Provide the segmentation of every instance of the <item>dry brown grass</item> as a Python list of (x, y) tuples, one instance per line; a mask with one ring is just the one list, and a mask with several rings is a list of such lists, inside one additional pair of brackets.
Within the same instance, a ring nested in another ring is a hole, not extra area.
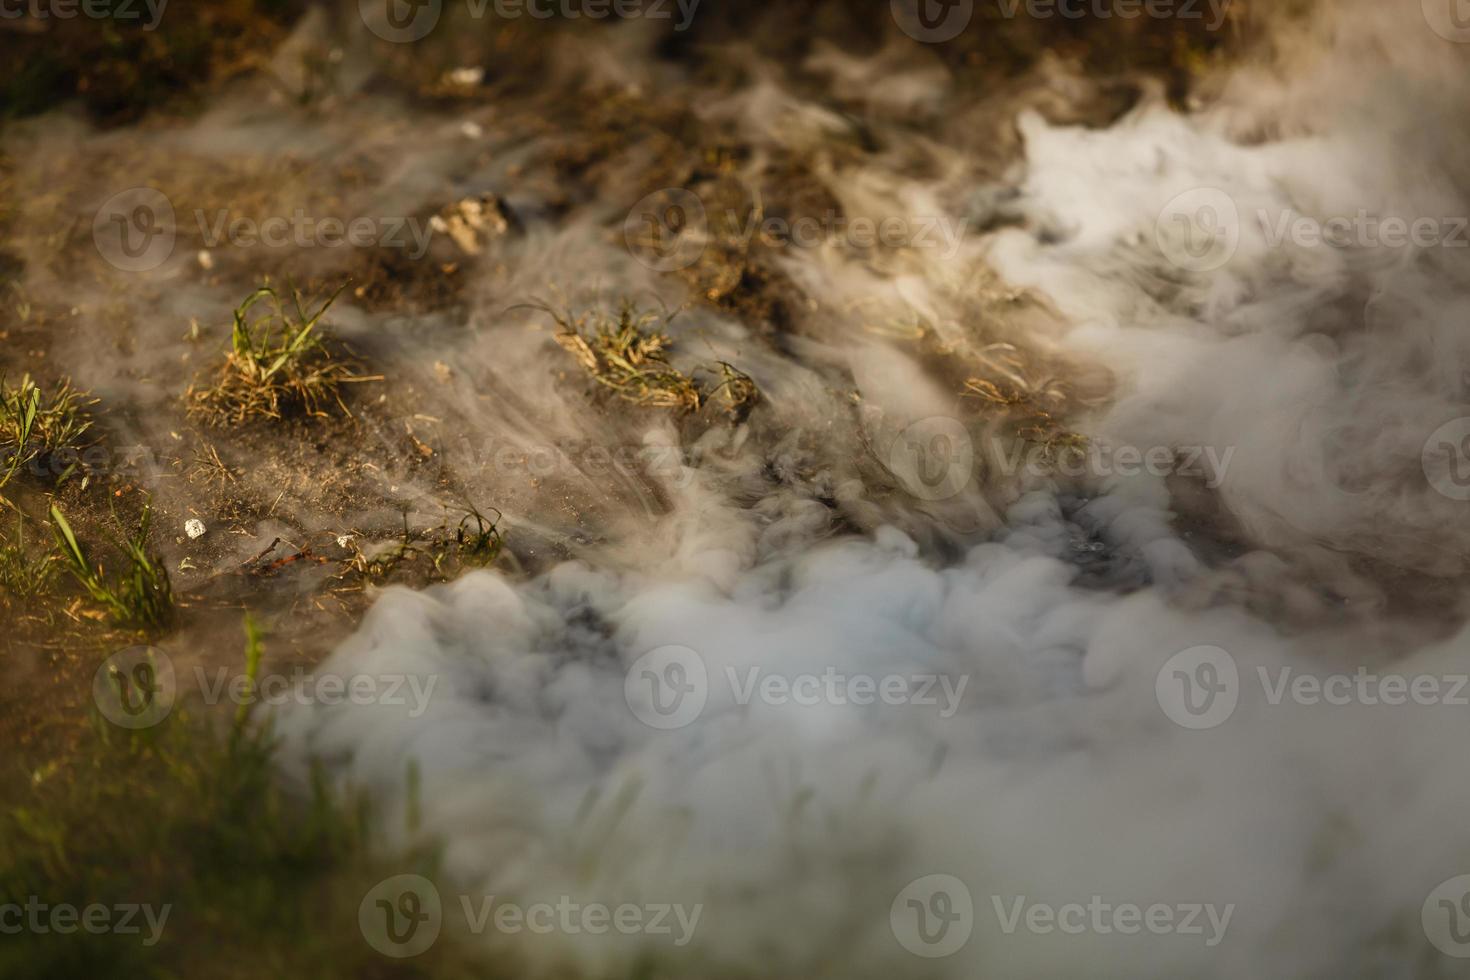
[[(289, 299), (268, 284), (253, 291), (235, 311), (230, 351), (211, 384), (192, 384), (185, 396), (189, 412), (212, 425), (239, 424), (255, 418), (279, 419), (292, 414), (321, 417), (334, 405), (344, 414), (351, 415), (341, 400), (341, 386), (382, 379), (358, 374), (358, 365), (325, 336), (321, 321), (346, 284), (310, 313), (299, 290), (291, 289)], [(268, 307), (264, 314), (250, 320), (252, 309), (262, 302)]]
[[(695, 411), (717, 402), (737, 417), (749, 410), (759, 398), (758, 388), (749, 376), (726, 362), (717, 361), (719, 381), (703, 382), (672, 367), (667, 356), (672, 342), (664, 330), (675, 314), (639, 312), (632, 302), (625, 299), (615, 315), (602, 310), (589, 310), (578, 314), (560, 313), (542, 305), (537, 307), (551, 316), (560, 329), (555, 338), (560, 346), (574, 356), (593, 379), (616, 393), (622, 399), (638, 405)], [(697, 373), (714, 374), (713, 368), (703, 368)]]

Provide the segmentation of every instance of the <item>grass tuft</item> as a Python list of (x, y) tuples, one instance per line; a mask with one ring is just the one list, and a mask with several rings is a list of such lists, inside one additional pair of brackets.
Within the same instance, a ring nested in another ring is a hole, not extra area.
[(23, 515), (17, 514), (17, 528), (15, 540), (0, 543), (0, 589), (22, 601), (35, 599), (46, 591), (56, 570), (56, 556), (50, 549), (38, 557), (32, 557), (26, 546)]
[(663, 329), (673, 316), (638, 312), (631, 302), (625, 300), (614, 317), (600, 310), (588, 311), (576, 316), (548, 311), (560, 329), (555, 338), (558, 344), (575, 357), (595, 380), (617, 393), (619, 397), (636, 404), (694, 410), (700, 406), (700, 393), (693, 381), (670, 365), (666, 357), (670, 339)]
[(162, 562), (147, 546), (152, 509), (144, 506), (138, 531), (127, 539), (115, 540), (127, 563), (127, 570), (113, 582), (109, 580), (102, 567), (91, 562), (61, 511), (53, 504), (49, 511), (64, 562), (72, 574), (94, 600), (108, 609), (119, 624), (144, 628), (157, 628), (168, 624), (174, 612), (174, 599), (168, 574)]
[(503, 539), (498, 526), (501, 515), (497, 512), (495, 521), (488, 518), (470, 503), (455, 532), (455, 549), (460, 562), (465, 565), (483, 567), (493, 563), (503, 548)]
[(758, 398), (758, 389), (750, 377), (727, 363), (720, 362), (720, 382), (706, 385), (673, 367), (667, 359), (671, 341), (664, 329), (676, 314), (641, 313), (630, 300), (624, 299), (615, 315), (597, 308), (574, 315), (542, 305), (533, 306), (550, 316), (560, 329), (555, 338), (558, 344), (575, 358), (596, 382), (614, 391), (621, 399), (638, 405), (696, 411), (717, 397), (735, 415), (745, 414)]
[(973, 377), (966, 380), (961, 397), (973, 398), (1005, 409), (1016, 417), (1015, 434), (1022, 439), (1038, 445), (1045, 459), (1055, 460), (1069, 454), (1080, 454), (1088, 448), (1089, 441), (1086, 436), (1071, 429), (1058, 418), (1059, 406), (1065, 402), (1065, 395), (1052, 383), (1029, 387), (1023, 383), (999, 384), (987, 379)]
[(399, 540), (392, 545), (369, 554), (352, 543), (353, 555), (345, 564), (346, 569), (357, 573), (374, 582), (385, 581), (396, 572), (407, 571), (417, 566), (427, 577), (427, 581), (448, 581), (455, 569), (480, 568), (492, 564), (503, 551), (504, 541), (499, 526), (501, 516), (497, 510), (495, 519), (489, 518), (469, 502), (461, 506), (459, 523), (451, 528), (448, 518), (439, 527), (426, 532), (417, 532), (411, 529), (405, 511), (403, 530)]
[(85, 408), (96, 402), (73, 387), (69, 380), (62, 380), (47, 397), (29, 375), (24, 375), (19, 385), (9, 385), (0, 376), (0, 488), (6, 486), (21, 468), (38, 460), (45, 461), (61, 450), (81, 448), (92, 421)]
[[(344, 414), (350, 415), (340, 396), (343, 384), (380, 380), (355, 374), (356, 368), (325, 335), (321, 324), (326, 313), (345, 288), (345, 283), (312, 312), (299, 290), (292, 288), (287, 297), (268, 284), (257, 288), (234, 310), (230, 352), (210, 385), (193, 384), (186, 394), (188, 411), (213, 425), (237, 425), (255, 418), (279, 419), (296, 413), (321, 418), (333, 404)], [(251, 317), (258, 305), (263, 305), (264, 313)]]

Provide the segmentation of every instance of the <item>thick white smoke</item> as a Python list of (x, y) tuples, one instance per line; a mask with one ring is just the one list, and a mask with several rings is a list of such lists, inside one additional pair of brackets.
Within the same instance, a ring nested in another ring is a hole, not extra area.
[[(1470, 649), (1461, 627), (1467, 505), (1440, 491), (1430, 434), (1466, 411), (1468, 250), (1447, 239), (1466, 206), (1465, 52), (1427, 29), (1416, 3), (1336, 5), (1330, 24), (1281, 29), (1274, 64), (1239, 67), (1212, 108), (1185, 115), (1150, 96), (1107, 129), (1052, 125), (1028, 109), (1017, 114), (1025, 154), (1010, 187), (978, 189), (960, 151), (895, 134), (882, 152), (817, 174), (847, 214), (971, 220), (977, 198), (992, 212), (955, 245), (862, 264), (826, 247), (791, 250), (782, 268), (806, 304), (798, 335), (767, 347), (737, 317), (692, 313), (677, 336), (743, 364), (767, 396), (748, 426), (679, 433), (669, 422), (600, 422), (565, 395), (519, 389), (545, 345), (497, 339), (492, 369), (477, 368), (470, 348), (455, 423), (533, 444), (555, 423), (576, 435), (683, 445), (683, 462), (621, 491), (576, 474), (565, 492), (595, 506), (594, 542), (571, 538), (536, 498), (506, 508), (580, 556), (527, 579), (491, 570), (424, 593), (389, 590), (323, 671), (436, 678), (427, 704), (304, 709), (280, 718), (294, 759), (322, 758), (401, 814), (416, 770), (423, 825), (389, 831), (444, 840), (446, 878), (467, 895), (702, 906), (690, 941), (586, 933), (503, 936), (536, 974), (625, 975), (641, 966), (693, 975), (1257, 977), (1464, 975), (1427, 937), (1436, 885), (1470, 870), (1464, 705), (1307, 702), (1291, 685), (1300, 676), (1433, 678), (1448, 697)], [(992, 356), (1001, 342), (1055, 368), (1081, 397), (1069, 422), (1100, 444), (1199, 452), (1205, 477), (1091, 470), (1072, 476), (1005, 471), (936, 360)], [(847, 138), (848, 120), (759, 70), (751, 87), (704, 109), (769, 154)], [(575, 251), (621, 291), (672, 287), (588, 240), (601, 223), (530, 232), (502, 255), (510, 271), (485, 292), (512, 296)], [(1359, 215), (1438, 219), (1444, 238), (1429, 245), (1277, 240), (1281, 220), (1324, 224)], [(965, 421), (975, 477), (939, 499), (904, 470), (901, 432), (951, 435)], [(1190, 929), (1115, 928), (1028, 928), (1028, 908), (1128, 904), (1193, 914)], [(905, 915), (954, 911), (963, 891), (971, 906), (950, 924), (969, 938), (943, 958), (918, 957)], [(912, 61), (875, 112), (925, 111), (944, 97), (945, 73)], [(862, 61), (828, 48), (812, 60), (840, 92), (876, 83)], [(1183, 684), (1227, 685), (1234, 712), (1190, 714)], [(893, 684), (903, 703), (850, 703), (861, 679)], [(826, 686), (809, 706), (766, 694), (800, 677)], [(944, 904), (905, 888), (936, 873), (957, 879)], [(894, 335), (922, 321), (943, 352), (930, 358)], [(475, 396), (482, 379), (513, 393), (495, 405)]]

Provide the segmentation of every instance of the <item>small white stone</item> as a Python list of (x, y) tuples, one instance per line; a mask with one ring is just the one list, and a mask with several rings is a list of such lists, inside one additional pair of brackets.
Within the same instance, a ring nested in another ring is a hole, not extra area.
[(485, 68), (478, 66), (456, 68), (448, 73), (448, 80), (455, 85), (469, 87), (478, 86), (483, 82)]
[(336, 542), (339, 548), (350, 549), (355, 546), (355, 539), (353, 535), (349, 534), (337, 535)]
[(460, 131), (465, 138), (474, 139), (480, 139), (483, 135), (483, 129), (479, 124), (473, 121), (466, 121), (461, 124)]
[(188, 519), (185, 524), (185, 530), (186, 534), (190, 540), (195, 540), (205, 535), (206, 531), (205, 525), (199, 519)]

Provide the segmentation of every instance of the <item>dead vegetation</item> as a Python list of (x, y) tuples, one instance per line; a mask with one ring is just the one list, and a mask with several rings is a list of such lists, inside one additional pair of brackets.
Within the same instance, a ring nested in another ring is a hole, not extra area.
[[(503, 553), (504, 543), (498, 510), (492, 519), (471, 503), (466, 503), (447, 513), (443, 522), (434, 528), (418, 530), (411, 528), (405, 511), (401, 534), (394, 540), (360, 544), (355, 534), (341, 534), (335, 541), (338, 558), (329, 557), (310, 545), (294, 546), (277, 537), (270, 545), (243, 565), (242, 572), (255, 577), (273, 577), (296, 565), (336, 565), (335, 580), (345, 585), (344, 592), (357, 592), (367, 585), (382, 585), (391, 581), (423, 585), (451, 580), (457, 572), (489, 566)], [(320, 550), (332, 551), (330, 544)]]
[[(382, 380), (360, 374), (358, 364), (326, 334), (321, 320), (346, 286), (345, 282), (312, 312), (300, 291), (292, 287), (286, 296), (267, 283), (253, 291), (234, 312), (230, 351), (211, 383), (191, 385), (185, 396), (189, 413), (212, 425), (238, 425), (253, 419), (277, 420), (290, 415), (325, 416), (333, 405), (345, 415), (351, 415), (341, 397), (342, 385)], [(252, 309), (264, 303), (266, 312), (251, 319)]]
[(735, 417), (743, 417), (758, 400), (759, 392), (751, 377), (723, 360), (715, 362), (718, 378), (711, 367), (702, 367), (688, 375), (676, 368), (667, 360), (672, 342), (665, 330), (677, 313), (640, 312), (631, 300), (624, 299), (615, 315), (603, 309), (587, 310), (575, 315), (545, 306), (534, 306), (550, 316), (560, 329), (555, 338), (558, 344), (577, 359), (589, 376), (624, 400), (642, 406), (698, 411), (711, 404), (720, 404)]
[(1064, 417), (1073, 405), (1074, 398), (1065, 384), (1056, 378), (1030, 379), (1024, 371), (1020, 356), (1011, 344), (994, 344), (981, 352), (986, 366), (1000, 365), (996, 374), (1001, 380), (972, 376), (965, 380), (962, 396), (977, 400), (1007, 413), (1011, 430), (1016, 437), (1038, 446), (1044, 458), (1054, 460), (1067, 453), (1081, 452), (1087, 448), (1089, 438), (1066, 425)]
[(355, 572), (371, 582), (382, 583), (397, 573), (408, 573), (416, 566), (426, 582), (448, 580), (451, 564), (457, 564), (461, 569), (483, 567), (493, 563), (502, 552), (504, 541), (499, 529), (500, 513), (492, 520), (471, 504), (465, 504), (457, 524), (451, 525), (448, 518), (437, 528), (425, 532), (411, 531), (406, 518), (399, 541), (369, 550), (362, 549), (353, 538), (342, 542), (352, 553), (352, 558), (344, 565), (347, 571)]
[(429, 220), (429, 228), (434, 232), (447, 235), (466, 256), (479, 255), (487, 241), (507, 234), (512, 229), (512, 218), (504, 204), (496, 194), (488, 192), (477, 196), (467, 197), (443, 208)]
[(1090, 441), (1087, 436), (1072, 429), (1055, 414), (1059, 409), (1046, 406), (1046, 401), (1012, 388), (1003, 388), (985, 379), (974, 378), (967, 380), (963, 396), (980, 399), (993, 405), (999, 406), (1013, 414), (1012, 428), (1015, 436), (1038, 447), (1044, 459), (1054, 461), (1068, 454), (1077, 454), (1085, 451)]

